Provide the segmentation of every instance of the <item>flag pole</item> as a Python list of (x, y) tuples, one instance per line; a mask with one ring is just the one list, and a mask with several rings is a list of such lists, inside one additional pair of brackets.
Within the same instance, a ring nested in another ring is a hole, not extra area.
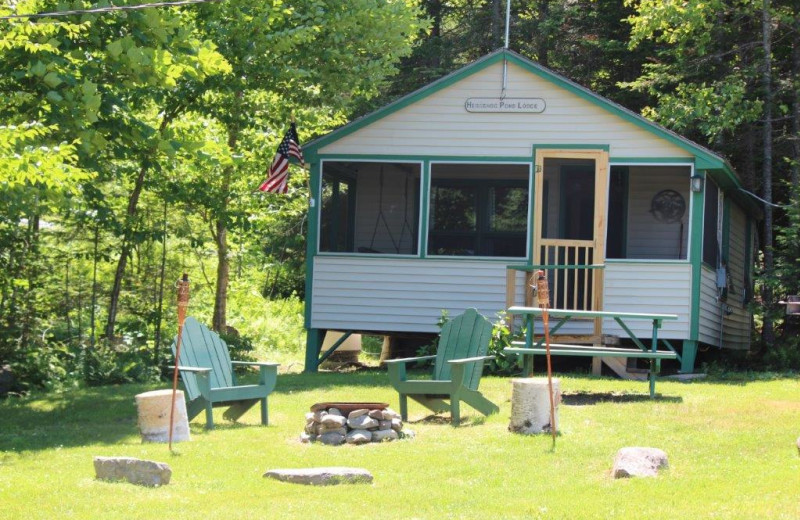
[(175, 405), (180, 358), (180, 352), (182, 340), (182, 331), (188, 307), (189, 297), (189, 283), (188, 274), (184, 273), (181, 280), (177, 281), (177, 300), (178, 322), (178, 330), (176, 343), (175, 364), (170, 412), (169, 431), (169, 450), (172, 451), (173, 430)]
[(555, 420), (554, 399), (550, 345), (549, 324), (549, 316), (548, 311), (550, 304), (549, 290), (548, 281), (543, 270), (539, 270), (537, 281), (537, 298), (539, 306), (542, 310), (543, 325), (545, 338), (546, 352), (547, 371), (550, 411), (550, 422), (553, 446), (555, 447), (557, 431)]

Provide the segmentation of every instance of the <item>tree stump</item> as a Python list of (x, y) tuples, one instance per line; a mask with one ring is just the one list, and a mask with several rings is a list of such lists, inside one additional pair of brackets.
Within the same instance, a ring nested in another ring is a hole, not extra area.
[[(170, 408), (172, 397), (172, 389), (145, 392), (135, 396), (138, 416), (138, 421), (142, 442), (168, 442), (169, 438)], [(172, 440), (177, 442), (190, 440), (187, 411), (183, 392), (179, 390), (176, 393), (173, 421)]]
[[(514, 378), (512, 382), (511, 417), (509, 431), (516, 433), (528, 434), (547, 433), (551, 432), (550, 417), (550, 404), (547, 378)], [(556, 429), (558, 429), (558, 409), (561, 399), (559, 379), (553, 379), (554, 405), (554, 413)]]

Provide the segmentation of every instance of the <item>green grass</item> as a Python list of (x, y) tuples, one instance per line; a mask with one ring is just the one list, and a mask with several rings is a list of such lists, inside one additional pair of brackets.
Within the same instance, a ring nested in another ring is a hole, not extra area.
[[(0, 402), (0, 516), (5, 519), (101, 518), (105, 519), (220, 518), (337, 518), (354, 515), (378, 518), (640, 518), (645, 519), (682, 518), (800, 519), (800, 460), (795, 442), (800, 433), (800, 378), (755, 377), (687, 383), (659, 381), (659, 400), (646, 399), (647, 383), (563, 376), (560, 385), (566, 393), (581, 393), (560, 406), (561, 435), (553, 452), (550, 436), (522, 436), (509, 433), (511, 382), (506, 378), (484, 377), (483, 392), (502, 407), (499, 414), (486, 419), (464, 406), (464, 425), (455, 429), (440, 418), (432, 418), (414, 402), (410, 403), (410, 425), (418, 438), (379, 445), (332, 447), (300, 444), (298, 439), (309, 405), (327, 400), (384, 400), (396, 408), (398, 399), (381, 371), (346, 374), (283, 374), (270, 401), (270, 427), (259, 427), (257, 408), (244, 417), (243, 424), (224, 424), (219, 410), (219, 428), (208, 433), (199, 418), (192, 423), (192, 441), (178, 444), (174, 455), (162, 444), (143, 444), (139, 441), (133, 395), (155, 387), (129, 385), (10, 399)], [(94, 480), (93, 455), (136, 457), (170, 463), (174, 476), (169, 486), (153, 489)], [(376, 478), (372, 485), (309, 487), (262, 479), (267, 469), (343, 465), (368, 468)], [(612, 480), (609, 474), (615, 452), (623, 446), (653, 446), (667, 451), (671, 468), (655, 479)], [(603, 402), (602, 395), (616, 396)]]

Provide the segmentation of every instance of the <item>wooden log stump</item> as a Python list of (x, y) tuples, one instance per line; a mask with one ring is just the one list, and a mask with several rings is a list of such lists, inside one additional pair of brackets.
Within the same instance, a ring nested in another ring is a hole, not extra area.
[[(142, 442), (169, 442), (170, 405), (172, 398), (172, 389), (166, 389), (141, 393), (135, 396), (138, 416), (138, 421)], [(190, 440), (187, 411), (183, 391), (178, 390), (176, 394), (172, 433), (174, 442), (186, 441)]]
[[(511, 417), (509, 431), (516, 433), (527, 434), (549, 433), (551, 429), (550, 420), (550, 404), (547, 378), (514, 378), (512, 382)], [(553, 383), (555, 424), (558, 431), (558, 410), (561, 399), (560, 385), (559, 380), (554, 378)]]

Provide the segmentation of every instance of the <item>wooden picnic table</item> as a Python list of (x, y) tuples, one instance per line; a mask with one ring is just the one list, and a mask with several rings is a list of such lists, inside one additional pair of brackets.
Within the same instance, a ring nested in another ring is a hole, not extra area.
[[(551, 344), (551, 355), (583, 356), (594, 357), (628, 357), (649, 359), (650, 365), (648, 372), (650, 395), (651, 399), (655, 394), (655, 380), (662, 359), (681, 359), (668, 341), (662, 340), (669, 350), (658, 350), (658, 331), (663, 321), (679, 319), (677, 315), (608, 311), (594, 311), (559, 309), (548, 309), (548, 315), (558, 320), (555, 326), (550, 328), (550, 335), (554, 334), (565, 324), (572, 319), (613, 319), (622, 329), (639, 349), (556, 344)], [(534, 337), (534, 320), (543, 315), (544, 309), (537, 307), (513, 306), (508, 309), (508, 313), (522, 316), (525, 323), (525, 342), (513, 342), (518, 346), (504, 348), (505, 353), (521, 356), (525, 375), (529, 377), (533, 366), (533, 355), (541, 355), (546, 353), (544, 335), (536, 341)], [(632, 320), (652, 320), (651, 344), (649, 348), (638, 338), (625, 322)]]

